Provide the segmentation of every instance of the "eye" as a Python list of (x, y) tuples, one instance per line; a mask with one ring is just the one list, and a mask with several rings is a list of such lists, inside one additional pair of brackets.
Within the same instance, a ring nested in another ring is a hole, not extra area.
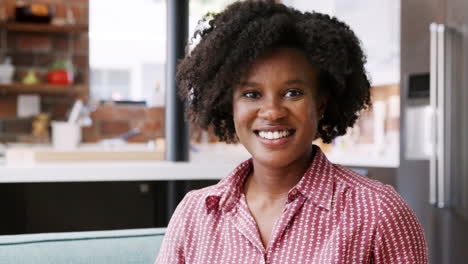
[(260, 97), (260, 93), (256, 91), (247, 91), (243, 93), (242, 96), (245, 97), (252, 99), (256, 99)]
[(304, 92), (300, 90), (296, 89), (289, 89), (289, 91), (288, 89), (284, 95), (286, 97), (292, 98), (297, 97), (298, 97), (304, 94)]

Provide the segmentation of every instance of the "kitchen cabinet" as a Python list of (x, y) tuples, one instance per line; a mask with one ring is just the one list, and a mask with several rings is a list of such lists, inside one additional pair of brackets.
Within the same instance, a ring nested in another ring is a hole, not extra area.
[[(166, 180), (156, 182), (86, 182), (64, 183), (20, 183), (0, 184), (0, 235), (13, 234), (82, 231), (121, 229), (160, 227), (166, 227), (168, 222), (166, 197), (167, 185)], [(187, 191), (214, 184), (218, 181), (207, 180), (203, 181), (191, 181), (187, 186)]]
[(0, 230), (1, 234), (16, 233), (30, 233), (99, 230), (152, 227), (155, 223), (155, 215), (154, 211), (158, 209), (155, 205), (154, 192), (140, 190), (141, 183), (58, 183), (49, 184), (39, 183), (37, 184), (8, 184), (0, 185), (2, 216), (0, 220)]
[(162, 227), (167, 225), (169, 218), (167, 211), (167, 199), (168, 181), (176, 182), (178, 190), (185, 193), (193, 189), (199, 189), (216, 183), (237, 165), (237, 160), (231, 163), (193, 162), (184, 163), (165, 162), (130, 162), (122, 161), (118, 162), (83, 162), (39, 164), (22, 167), (12, 167), (0, 163), (0, 234), (10, 234), (75, 231), (100, 230), (153, 227)]

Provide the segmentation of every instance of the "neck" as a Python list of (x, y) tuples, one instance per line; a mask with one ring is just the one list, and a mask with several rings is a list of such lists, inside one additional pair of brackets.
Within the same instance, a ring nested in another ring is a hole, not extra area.
[(310, 163), (315, 153), (310, 152), (294, 162), (284, 167), (276, 167), (274, 168), (265, 166), (253, 159), (253, 171), (246, 179), (244, 187), (244, 193), (248, 196), (252, 197), (253, 196), (270, 201), (275, 201), (284, 199), (287, 195), (288, 191), (298, 183), (310, 165)]

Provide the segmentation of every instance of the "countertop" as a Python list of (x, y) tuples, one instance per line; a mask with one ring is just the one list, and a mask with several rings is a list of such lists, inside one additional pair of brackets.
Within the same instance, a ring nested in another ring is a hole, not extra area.
[[(233, 145), (219, 144), (199, 145), (192, 149), (189, 162), (151, 161), (81, 161), (73, 162), (43, 162), (35, 164), (29, 164), (10, 166), (0, 159), (0, 183), (25, 183), (48, 182), (90, 182), (113, 181), (156, 181), (179, 180), (215, 180), (220, 179), (227, 175), (241, 162), (249, 158), (250, 154), (240, 145)], [(365, 155), (356, 151), (351, 154), (335, 152), (325, 153), (332, 162), (350, 167), (365, 167), (398, 168), (398, 159), (382, 158), (377, 156)]]
[(249, 154), (243, 147), (235, 145), (219, 144), (210, 144), (205, 146), (203, 145), (195, 146), (190, 153), (190, 162), (152, 161), (85, 161), (63, 162), (49, 162), (27, 163), (21, 164), (15, 163), (12, 165), (0, 160), (0, 183), (24, 183), (47, 182), (90, 182), (113, 181), (156, 181), (179, 180), (215, 180), (220, 179), (228, 174), (241, 162), (249, 158)]
[(4, 166), (0, 167), (0, 183), (55, 182), (90, 182), (113, 181), (155, 181), (178, 180), (213, 180), (220, 179), (229, 173), (238, 164), (220, 163), (207, 163), (155, 161), (153, 162), (94, 162), (54, 163), (42, 164), (29, 167), (12, 167)]

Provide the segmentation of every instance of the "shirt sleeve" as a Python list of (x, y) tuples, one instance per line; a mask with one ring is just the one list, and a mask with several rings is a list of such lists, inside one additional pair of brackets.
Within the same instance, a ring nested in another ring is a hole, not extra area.
[(156, 259), (154, 264), (181, 264), (185, 263), (184, 248), (184, 243), (186, 235), (187, 227), (187, 221), (186, 217), (189, 212), (188, 203), (190, 193), (188, 193), (182, 200), (177, 207), (172, 216), (169, 223), (157, 258)]
[(379, 264), (401, 263), (424, 264), (428, 264), (427, 247), (423, 229), (415, 214), (407, 204), (391, 185), (384, 185), (380, 199), (379, 210), (379, 214), (376, 233), (376, 240), (374, 246), (374, 258), (372, 263)]

